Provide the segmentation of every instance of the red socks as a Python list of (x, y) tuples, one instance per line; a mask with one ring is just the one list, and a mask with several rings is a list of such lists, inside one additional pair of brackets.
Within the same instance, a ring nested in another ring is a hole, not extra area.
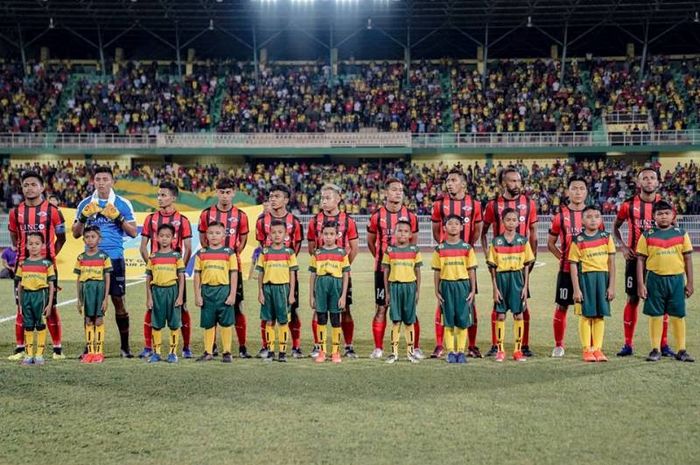
[(266, 329), (266, 322), (263, 320), (261, 320), (260, 325), (261, 334), (262, 348), (267, 348)]
[(312, 318), (312, 324), (311, 322), (312, 328), (312, 333), (313, 337), (314, 345), (319, 345), (320, 343), (318, 338), (317, 331), (318, 326), (316, 313), (314, 311), (314, 314)]
[(15, 326), (16, 346), (19, 347), (24, 347), (24, 335), (23, 320), (23, 316), (22, 312), (18, 309), (16, 316)]
[(638, 308), (639, 302), (633, 303), (628, 301), (624, 308), (623, 314), (624, 332), (624, 336), (625, 344), (631, 347), (633, 346), (633, 339), (637, 322), (638, 314)]
[(496, 324), (498, 317), (498, 315), (494, 308), (492, 311), (491, 318), (491, 326), (492, 346), (496, 346), (498, 342), (497, 339), (496, 328)]
[[(183, 309), (181, 313), (182, 326), (181, 327), (181, 332), (183, 340), (183, 348), (189, 348), (191, 339), (191, 317), (189, 311)], [(150, 317), (149, 320), (150, 323)]]
[(246, 317), (243, 313), (239, 312), (235, 316), (235, 329), (239, 345), (240, 346), (246, 346), (247, 338), (247, 321)]
[[(144, 317), (143, 331), (144, 339), (144, 347), (147, 349), (152, 349), (152, 325), (151, 327), (152, 319), (152, 310), (146, 310)], [(183, 325), (184, 327), (184, 320)]]
[(523, 331), (522, 346), (528, 346), (529, 344), (529, 337), (530, 319), (530, 315), (529, 308), (526, 308), (523, 313), (524, 328)]
[(383, 349), (383, 341), (386, 328), (387, 325), (386, 320), (381, 321), (377, 321), (375, 317), (372, 323), (372, 331), (374, 340), (375, 348)]
[(660, 344), (662, 348), (668, 346), (668, 334), (669, 318), (668, 314), (664, 314), (663, 318), (662, 335), (661, 344)]
[(298, 316), (294, 313), (289, 323), (289, 325), (292, 341), (292, 349), (299, 349), (301, 342), (301, 322)]
[(420, 324), (418, 319), (417, 316), (414, 325), (414, 348), (419, 350), (420, 346)]
[[(475, 304), (473, 307), (473, 324), (468, 329), (468, 348), (470, 349), (476, 347), (476, 343), (478, 324), (477, 310)], [(495, 328), (495, 322), (494, 325)]]
[(563, 343), (565, 335), (567, 320), (567, 312), (562, 310), (558, 307), (554, 310), (553, 321), (553, 330), (554, 334), (555, 346), (559, 347), (563, 347)]
[(346, 345), (352, 345), (353, 341), (354, 333), (354, 322), (352, 319), (348, 318), (341, 321), (341, 326), (344, 339)]
[(444, 342), (444, 326), (442, 323), (442, 315), (441, 308), (438, 306), (435, 313), (435, 330), (436, 346), (443, 346)]

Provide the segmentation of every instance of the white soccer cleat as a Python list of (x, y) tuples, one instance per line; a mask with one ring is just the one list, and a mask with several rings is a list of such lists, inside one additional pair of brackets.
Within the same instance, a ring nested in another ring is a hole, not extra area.
[(414, 354), (410, 355), (407, 356), (408, 361), (411, 363), (419, 363), (420, 361), (420, 359), (416, 357), (415, 351)]
[(398, 361), (398, 356), (394, 354), (391, 354), (386, 360), (385, 362), (388, 364), (392, 364)]
[(425, 356), (420, 348), (415, 348), (413, 352), (413, 357), (418, 360), (422, 360), (425, 359)]
[(379, 348), (375, 348), (371, 354), (370, 353), (370, 358), (373, 359), (379, 359), (383, 358), (383, 350)]
[(555, 358), (563, 358), (565, 355), (565, 351), (564, 347), (560, 346), (555, 346), (552, 352), (552, 357)]

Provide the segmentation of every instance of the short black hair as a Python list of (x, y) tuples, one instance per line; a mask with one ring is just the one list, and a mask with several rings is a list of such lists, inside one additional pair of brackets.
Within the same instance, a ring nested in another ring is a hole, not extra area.
[(169, 181), (164, 181), (159, 184), (159, 188), (169, 190), (173, 196), (177, 197), (179, 194), (179, 190), (178, 188), (173, 182)]
[(582, 216), (585, 216), (586, 212), (589, 211), (596, 211), (602, 214), (602, 211), (600, 207), (596, 204), (592, 204), (585, 207), (582, 211)]
[(269, 193), (271, 193), (277, 191), (281, 192), (285, 194), (286, 198), (290, 198), (291, 196), (291, 191), (289, 187), (283, 184), (274, 184), (269, 191)]
[(94, 225), (88, 225), (90, 226), (86, 226), (83, 231), (83, 237), (86, 233), (90, 232), (94, 232), (99, 236), (101, 237), (101, 231), (99, 227), (100, 226)]
[(505, 219), (506, 216), (511, 213), (516, 214), (516, 218), (517, 217), (517, 213), (515, 209), (513, 208), (507, 207), (506, 209), (505, 207), (501, 213), (501, 219)]
[(163, 223), (165, 224), (161, 224), (157, 229), (157, 233), (159, 234), (162, 230), (166, 229), (170, 231), (172, 235), (175, 235), (175, 227), (171, 224), (167, 223)]
[(466, 184), (467, 180), (466, 174), (458, 167), (453, 167), (448, 173), (448, 176), (454, 174), (460, 177)]
[(652, 213), (655, 213), (659, 211), (668, 210), (674, 211), (674, 209), (673, 205), (669, 202), (665, 200), (659, 200), (653, 205), (652, 209)]
[(102, 173), (108, 173), (112, 178), (114, 177), (113, 172), (110, 166), (108, 165), (101, 165), (103, 166), (99, 166), (94, 169), (93, 175), (96, 175)]
[(22, 173), (21, 178), (21, 182), (24, 182), (26, 179), (33, 178), (37, 179), (43, 186), (44, 182), (44, 181), (43, 177), (36, 171), (30, 170)]
[(460, 216), (456, 214), (449, 214), (446, 218), (445, 216), (443, 223), (445, 224), (449, 221), (453, 219), (459, 220), (460, 224), (463, 223), (463, 218)]
[(403, 187), (404, 183), (401, 180), (395, 177), (389, 177), (384, 183), (384, 188), (387, 189), (389, 185), (390, 185), (394, 183), (398, 183), (402, 185)]
[(567, 188), (569, 188), (573, 182), (583, 182), (588, 188), (588, 183), (584, 177), (576, 175), (569, 177), (567, 184)]
[(234, 181), (230, 178), (229, 177), (225, 177), (219, 179), (216, 184), (216, 189), (235, 189), (235, 185)]
[(26, 236), (27, 242), (30, 237), (38, 237), (40, 238), (42, 243), (46, 242), (45, 241), (44, 235), (41, 233), (36, 231), (32, 231), (27, 233)]
[(498, 183), (501, 184), (503, 183), (503, 180), (506, 174), (512, 173), (516, 173), (522, 176), (520, 172), (515, 166), (510, 165), (500, 171), (498, 175)]
[(399, 219), (396, 224), (395, 229), (400, 225), (407, 225), (411, 230), (411, 224), (409, 220), (407, 219)]
[(219, 226), (225, 229), (226, 227), (223, 222), (217, 221), (212, 221), (207, 224), (207, 228), (209, 228), (213, 226)]
[(339, 225), (337, 221), (331, 220), (323, 223), (322, 227), (322, 231), (323, 230), (327, 228), (332, 228), (336, 230), (337, 231), (339, 227)]
[(637, 177), (646, 171), (650, 171), (656, 174), (658, 180), (659, 178), (660, 180), (660, 174), (657, 169), (654, 168), (650, 166), (646, 166), (642, 168), (637, 172)]
[(273, 219), (270, 224), (270, 228), (277, 226), (283, 226), (286, 230), (286, 225), (285, 221), (278, 219)]

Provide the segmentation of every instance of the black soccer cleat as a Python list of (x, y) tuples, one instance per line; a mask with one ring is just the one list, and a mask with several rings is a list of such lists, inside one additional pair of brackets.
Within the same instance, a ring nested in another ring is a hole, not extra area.
[(675, 359), (682, 362), (695, 362), (694, 358), (688, 354), (686, 350), (681, 350), (676, 354), (675, 355)]
[(280, 362), (286, 363), (287, 362), (287, 358), (286, 353), (282, 352), (281, 351), (278, 355), (278, 357), (277, 361)]
[(523, 345), (521, 349), (522, 354), (526, 357), (532, 357), (535, 355), (530, 349), (528, 345)]
[(239, 357), (242, 359), (248, 359), (253, 357), (248, 353), (246, 346), (239, 346)]
[(671, 349), (669, 345), (665, 345), (661, 347), (661, 353), (663, 357), (675, 357), (676, 353)]
[(488, 352), (486, 353), (486, 357), (490, 357), (495, 356), (498, 352), (498, 346), (496, 345), (492, 345)]
[(480, 350), (477, 346), (473, 346), (475, 347), (468, 348), (467, 357), (472, 358), (483, 358), (483, 355), (481, 354)]
[(651, 362), (655, 362), (660, 361), (662, 356), (660, 351), (656, 349), (653, 349), (649, 354), (647, 358), (646, 357), (646, 361)]
[(222, 355), (222, 362), (225, 363), (232, 363), (232, 354), (229, 352), (227, 352)]

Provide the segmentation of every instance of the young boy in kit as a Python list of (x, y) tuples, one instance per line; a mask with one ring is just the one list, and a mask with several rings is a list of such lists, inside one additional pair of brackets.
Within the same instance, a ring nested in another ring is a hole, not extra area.
[(576, 305), (575, 311), (580, 316), (579, 325), (579, 333), (583, 351), (583, 360), (587, 362), (606, 362), (607, 358), (602, 351), (604, 335), (604, 317), (610, 316), (610, 302), (615, 298), (615, 247), (612, 236), (608, 233), (600, 230), (602, 219), (601, 210), (595, 206), (588, 206), (583, 210), (582, 219), (584, 230), (572, 239), (568, 258), (572, 265), (570, 269), (573, 287), (573, 298)]
[[(45, 364), (44, 355), (47, 328), (43, 318), (48, 316), (53, 306), (53, 300), (56, 277), (52, 261), (44, 258), (42, 254), (42, 248), (44, 244), (44, 235), (39, 232), (29, 232), (26, 236), (26, 244), (28, 255), (18, 266), (15, 276), (15, 280), (19, 281), (18, 288), (19, 305), (22, 312), (25, 343), (25, 356), (22, 361), (21, 365), (41, 365)], [(37, 343), (36, 352), (34, 348), (34, 340), (35, 330)]]
[(431, 265), (434, 272), (435, 293), (442, 312), (442, 323), (444, 327), (444, 344), (448, 354), (446, 359), (448, 363), (466, 363), (467, 330), (473, 323), (473, 305), (475, 290), (471, 285), (475, 280), (475, 272), (477, 265), (476, 257), (472, 246), (461, 239), (462, 229), (462, 218), (457, 215), (450, 215), (445, 218), (444, 225), (447, 238), (435, 248)]
[(321, 363), (326, 360), (327, 338), (327, 325), (330, 312), (330, 318), (332, 330), (332, 352), (331, 359), (333, 363), (341, 363), (340, 349), (341, 329), (341, 313), (345, 306), (349, 279), (350, 265), (348, 256), (344, 248), (337, 246), (338, 228), (338, 222), (330, 221), (323, 224), (322, 232), (323, 246), (314, 250), (309, 268), (310, 274), (310, 306), (317, 314), (317, 338), (321, 348), (314, 362)]
[(694, 358), (690, 356), (686, 350), (686, 301), (694, 292), (693, 279), (692, 252), (693, 248), (688, 234), (683, 229), (673, 226), (675, 214), (672, 205), (665, 201), (658, 201), (653, 207), (653, 216), (656, 226), (644, 232), (637, 245), (637, 275), (639, 285), (638, 292), (640, 297), (645, 299), (643, 313), (649, 316), (649, 326), (652, 349), (646, 361), (659, 361), (662, 355), (660, 349), (664, 313), (669, 315), (673, 335), (677, 346), (676, 359), (685, 362), (694, 362)]
[(238, 274), (238, 268), (235, 250), (223, 246), (225, 235), (225, 225), (220, 222), (210, 222), (206, 232), (208, 246), (199, 250), (195, 258), (194, 271), (194, 285), (196, 305), (201, 308), (200, 326), (204, 329), (204, 354), (195, 360), (204, 362), (213, 360), (213, 350), (216, 334), (216, 325), (220, 327), (223, 350), (222, 363), (232, 363), (231, 345), (232, 347), (233, 327), (235, 321), (233, 304), (235, 305)]
[(395, 234), (396, 244), (388, 247), (382, 261), (382, 265), (384, 272), (384, 283), (387, 290), (385, 304), (389, 309), (389, 314), (393, 323), (391, 336), (392, 346), (392, 353), (385, 362), (392, 364), (398, 360), (398, 349), (401, 325), (403, 322), (405, 329), (405, 336), (407, 344), (407, 358), (412, 363), (418, 363), (419, 359), (414, 356), (416, 309), (420, 291), (422, 258), (417, 246), (410, 244), (411, 234), (411, 223), (406, 220), (399, 220), (396, 225)]
[(504, 348), (505, 324), (506, 315), (508, 311), (512, 312), (514, 323), (514, 343), (513, 360), (518, 361), (527, 361), (522, 351), (522, 341), (524, 330), (523, 312), (526, 307), (530, 265), (534, 262), (535, 258), (527, 238), (515, 232), (519, 223), (517, 212), (511, 208), (505, 208), (501, 214), (502, 223), (504, 227), (504, 233), (493, 238), (488, 251), (488, 258), (487, 262), (492, 279), (494, 304), (497, 314), (496, 329), (497, 351), (495, 360), (502, 363), (506, 356)]
[(268, 354), (262, 361), (272, 361), (274, 357), (275, 329), (276, 324), (279, 344), (278, 362), (286, 362), (286, 351), (289, 334), (289, 317), (290, 307), (295, 301), (294, 293), (296, 285), (296, 273), (298, 266), (294, 250), (284, 246), (284, 239), (286, 232), (286, 223), (281, 220), (272, 220), (270, 227), (271, 246), (263, 248), (256, 265), (258, 276), (259, 302), (261, 306), (260, 317), (265, 323), (265, 329)]
[(181, 254), (172, 249), (172, 245), (175, 229), (173, 225), (165, 223), (159, 226), (157, 231), (158, 251), (148, 257), (146, 273), (147, 308), (152, 311), (151, 323), (152, 333), (152, 346), (153, 352), (148, 361), (152, 363), (161, 361), (162, 330), (167, 323), (170, 330), (170, 342), (167, 363), (175, 363), (178, 359), (176, 353), (179, 341), (181, 322), (181, 317), (185, 285), (185, 265)]

